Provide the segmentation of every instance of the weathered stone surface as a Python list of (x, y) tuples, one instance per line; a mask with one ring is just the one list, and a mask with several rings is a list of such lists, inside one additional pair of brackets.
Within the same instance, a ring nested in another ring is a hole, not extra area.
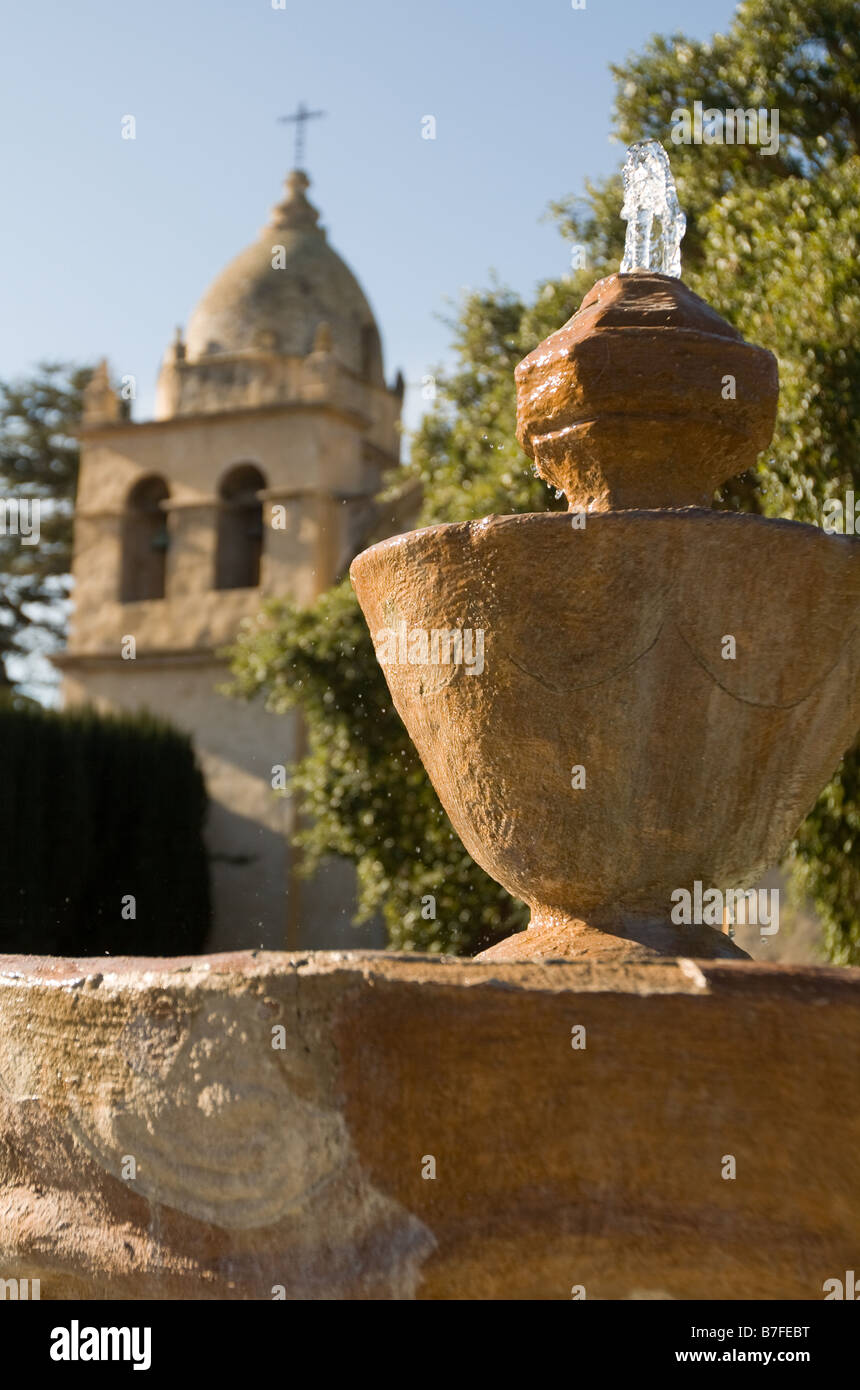
[[(823, 534), (818, 528), (752, 516), (688, 509), (595, 513), (580, 530), (565, 513), (522, 515), (430, 528), (381, 542), (354, 560), (350, 573), (373, 637), (385, 631), (481, 630), (484, 635), (483, 669), (471, 673), (466, 663), (397, 660), (384, 666), (392, 697), (458, 834), (472, 857), (541, 919), (568, 922), (567, 947), (557, 935), (551, 953), (577, 954), (582, 921), (623, 933), (627, 915), (669, 918), (672, 891), (678, 888), (751, 886), (780, 856), (860, 726), (860, 540)], [(520, 958), (546, 954), (546, 945), (527, 932), (505, 947)], [(673, 952), (707, 955), (708, 927), (695, 942), (679, 927)], [(735, 638), (736, 658), (723, 659), (725, 635)], [(714, 932), (713, 950), (732, 952), (728, 940)], [(571, 786), (574, 767), (585, 768), (585, 786)]]
[(860, 726), (860, 541), (844, 536), (840, 547), (811, 527), (706, 510), (717, 485), (753, 464), (772, 434), (779, 389), (774, 355), (747, 343), (718, 313), (675, 278), (643, 270), (600, 280), (568, 323), (541, 343), (517, 368), (518, 438), (542, 477), (566, 493), (574, 517), (542, 514), (495, 517), (395, 536), (358, 556), (349, 570), (398, 711), (461, 840), (477, 863), (532, 910), (530, 929), (486, 952), (489, 959), (595, 955), (603, 932), (607, 959), (635, 950), (640, 959), (683, 951), (707, 958), (744, 955), (708, 923), (687, 938), (669, 917), (677, 892), (747, 890), (776, 862)]
[[(0, 957), (0, 1277), (39, 1277), (43, 1297), (269, 1299), (277, 1285), (294, 1299), (566, 1299), (581, 1284), (590, 1298), (821, 1299), (823, 1281), (856, 1266), (860, 1219), (856, 1164), (860, 1127), (853, 1096), (860, 1039), (860, 971), (668, 960), (646, 963), (487, 963), (356, 953), (297, 956), (261, 953), (180, 960), (72, 961)], [(721, 1177), (725, 1154), (736, 1160), (737, 1180)], [(272, 1050), (272, 1027), (285, 1028), (285, 1048)], [(577, 1025), (586, 1028), (584, 1050), (570, 1046)], [(137, 1159), (136, 1179), (121, 1176), (129, 1155)], [(421, 1178), (429, 1156), (436, 1160), (436, 1179)]]
[(717, 487), (735, 474), (752, 467), (773, 434), (778, 394), (777, 362), (771, 351), (749, 344), (716, 311), (679, 280), (654, 272), (607, 276), (588, 292), (578, 312), (523, 360), (516, 369), (518, 401), (517, 437), (544, 480), (567, 495), (570, 506), (590, 511), (644, 507), (708, 506)]
[(526, 930), (515, 933), (476, 955), (475, 959), (518, 961), (566, 958), (577, 961), (624, 963), (648, 961), (684, 949), (690, 958), (749, 960), (750, 956), (723, 930), (701, 925), (677, 926), (663, 916), (613, 910), (591, 914), (587, 921), (562, 911), (533, 911)]

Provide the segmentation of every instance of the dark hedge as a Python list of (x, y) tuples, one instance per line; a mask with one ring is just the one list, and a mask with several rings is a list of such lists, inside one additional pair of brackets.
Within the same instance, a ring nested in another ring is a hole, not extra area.
[(189, 737), (149, 714), (100, 715), (86, 708), (62, 712), (0, 704), (0, 952), (75, 955), (169, 955), (199, 952), (204, 946), (210, 915), (208, 860), (202, 839), (207, 796)]

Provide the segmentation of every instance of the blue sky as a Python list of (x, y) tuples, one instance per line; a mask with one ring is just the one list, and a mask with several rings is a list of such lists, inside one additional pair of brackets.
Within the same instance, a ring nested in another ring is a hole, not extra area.
[[(307, 168), (330, 240), (359, 276), (380, 321), (389, 379), (399, 366), (412, 385), (409, 420), (418, 416), (420, 377), (446, 356), (449, 333), (438, 317), (463, 288), (485, 285), (492, 272), (526, 294), (540, 278), (565, 272), (570, 254), (552, 224), (540, 220), (550, 199), (582, 191), (585, 178), (609, 173), (623, 153), (609, 138), (613, 87), (608, 65), (634, 51), (654, 32), (710, 33), (727, 29), (734, 3), (689, 4), (689, 0), (587, 0), (586, 10), (573, 10), (569, 0), (285, 0), (284, 10), (265, 0), (106, 0), (17, 2), (2, 20), (4, 71), (0, 100), (5, 205), (0, 223), (0, 378), (27, 371), (38, 359), (90, 361), (106, 354), (115, 374), (138, 378), (137, 419), (150, 415), (160, 355), (214, 275), (264, 224), (292, 161), (292, 135), (275, 120), (302, 99), (329, 114), (309, 127)], [(421, 139), (421, 120), (431, 113), (438, 123), (435, 142)], [(121, 120), (135, 116), (137, 139), (121, 139)]]

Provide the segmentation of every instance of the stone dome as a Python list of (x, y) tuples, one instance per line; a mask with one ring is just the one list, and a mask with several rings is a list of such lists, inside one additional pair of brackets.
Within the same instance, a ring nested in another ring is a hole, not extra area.
[(309, 181), (305, 173), (295, 169), (287, 178), (285, 199), (273, 209), (272, 217), (256, 241), (234, 258), (212, 283), (197, 306), (188, 325), (184, 359), (189, 363), (224, 355), (249, 352), (306, 357), (323, 340), (330, 344), (333, 355), (356, 376), (376, 384), (384, 384), (380, 339), (373, 312), (355, 276), (329, 244), (324, 230), (318, 225), (319, 213), (305, 196)]

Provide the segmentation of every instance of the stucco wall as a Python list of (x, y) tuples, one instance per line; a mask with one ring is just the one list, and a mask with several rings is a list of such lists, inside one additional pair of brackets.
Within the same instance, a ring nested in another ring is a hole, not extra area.
[(215, 687), (229, 677), (225, 665), (204, 659), (124, 662), (118, 658), (112, 667), (99, 663), (77, 668), (66, 679), (66, 700), (71, 704), (87, 701), (102, 709), (149, 709), (192, 734), (210, 797), (207, 837), (212, 877), (214, 916), (210, 950), (265, 948), (269, 949), (383, 945), (383, 936), (378, 922), (359, 929), (351, 926), (355, 895), (354, 872), (344, 861), (332, 861), (310, 880), (300, 879), (295, 872), (297, 855), (288, 842), (294, 827), (293, 802), (272, 790), (272, 770), (275, 765), (289, 766), (299, 755), (296, 712), (275, 716), (266, 712), (259, 703), (250, 704), (218, 694)]
[[(394, 401), (385, 393), (385, 422), (318, 404), (244, 410), (137, 425), (126, 423), (85, 431), (75, 521), (73, 616), (64, 666), (66, 704), (90, 702), (103, 709), (150, 709), (192, 734), (212, 800), (207, 839), (212, 857), (214, 920), (211, 949), (270, 948), (384, 944), (380, 923), (353, 929), (354, 875), (350, 865), (332, 860), (311, 880), (299, 880), (288, 838), (293, 828), (293, 806), (272, 792), (272, 767), (297, 758), (297, 716), (271, 717), (263, 709), (223, 698), (214, 688), (229, 676), (215, 654), (234, 640), (242, 622), (255, 616), (268, 596), (285, 596), (307, 605), (334, 582), (357, 550), (383, 467), (383, 457), (368, 451), (368, 442), (392, 443)], [(263, 553), (259, 588), (214, 589), (218, 489), (224, 473), (239, 463), (255, 463), (265, 477)], [(162, 476), (169, 486), (166, 591), (163, 599), (120, 603), (122, 510), (133, 483), (153, 473)], [(128, 637), (134, 638), (135, 659), (128, 659)]]

